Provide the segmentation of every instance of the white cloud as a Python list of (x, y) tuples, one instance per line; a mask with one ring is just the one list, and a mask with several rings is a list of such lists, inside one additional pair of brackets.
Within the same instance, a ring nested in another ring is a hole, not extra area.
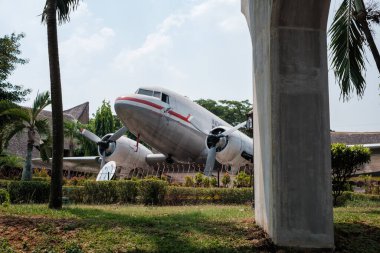
[(245, 26), (246, 24), (244, 18), (241, 16), (243, 15), (236, 15), (229, 17), (226, 19), (222, 20), (219, 24), (219, 26), (222, 31), (229, 32), (239, 32), (244, 31), (246, 30)]
[[(159, 24), (156, 31), (148, 35), (141, 46), (133, 50), (127, 49), (123, 49), (114, 59), (114, 66), (119, 69), (133, 71), (136, 67), (137, 62), (147, 60), (147, 56), (149, 58), (160, 55), (164, 49), (171, 45), (172, 41), (172, 33), (174, 28), (179, 28), (184, 25), (185, 22), (196, 19), (208, 14), (216, 8), (225, 5), (235, 4), (238, 0), (208, 0), (192, 7), (189, 11), (182, 13), (172, 14), (165, 18), (164, 21)], [(222, 29), (229, 30), (234, 29), (237, 21), (233, 19), (226, 19), (221, 25)], [(168, 70), (172, 72), (174, 67), (172, 65)], [(180, 73), (179, 69), (174, 71), (178, 74)], [(184, 74), (180, 74), (180, 76), (184, 76)]]

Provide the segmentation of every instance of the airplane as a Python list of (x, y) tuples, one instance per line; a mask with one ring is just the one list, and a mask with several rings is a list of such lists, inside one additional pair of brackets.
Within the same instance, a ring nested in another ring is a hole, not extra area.
[[(64, 157), (65, 161), (76, 163), (88, 163), (101, 160), (101, 170), (98, 176), (98, 180), (109, 180), (106, 176), (110, 170), (114, 173), (116, 165), (122, 167), (131, 169), (136, 168), (150, 168), (154, 165), (161, 162), (171, 163), (175, 162), (184, 163), (206, 163), (204, 171), (205, 176), (211, 176), (216, 159), (221, 165), (227, 165), (232, 168), (231, 172), (235, 174), (240, 167), (253, 164), (253, 140), (238, 130), (246, 124), (246, 121), (234, 127), (188, 98), (172, 91), (158, 87), (141, 87), (133, 94), (116, 98), (114, 106), (116, 113), (122, 122), (124, 126), (115, 133), (99, 137), (85, 129), (81, 130), (82, 135), (97, 144), (99, 157)], [(153, 154), (151, 150), (142, 145), (140, 141), (143, 141), (161, 153)], [(137, 137), (136, 141), (122, 135), (128, 130)], [(113, 161), (111, 169), (107, 168)]]
[(117, 115), (125, 127), (140, 140), (142, 140), (155, 149), (162, 153), (160, 159), (164, 158), (168, 162), (197, 162), (203, 163), (206, 159), (206, 164), (204, 174), (210, 176), (214, 167), (215, 159), (221, 164), (230, 165), (234, 173), (243, 165), (253, 165), (253, 140), (238, 130), (246, 124), (246, 121), (234, 127), (199, 105), (188, 98), (172, 91), (159, 87), (141, 87), (134, 94), (118, 97), (114, 103), (114, 107)]
[[(140, 169), (145, 171), (153, 169), (152, 165), (157, 164), (157, 157), (161, 160), (165, 157), (159, 154), (153, 154), (152, 151), (143, 145), (125, 136), (126, 128), (124, 127), (112, 134), (107, 134), (101, 138), (86, 129), (81, 129), (81, 134), (97, 144), (99, 156), (73, 157), (64, 157), (63, 161), (71, 167), (75, 168), (74, 171), (97, 173), (97, 181), (110, 180), (115, 175), (117, 167), (122, 167), (129, 171), (136, 169)], [(45, 163), (40, 158), (32, 159), (34, 166), (44, 167)], [(92, 168), (98, 167), (100, 163), (100, 171)]]

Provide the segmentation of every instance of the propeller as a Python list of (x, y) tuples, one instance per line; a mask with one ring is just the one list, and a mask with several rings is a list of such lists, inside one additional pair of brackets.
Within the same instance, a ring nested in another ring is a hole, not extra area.
[(111, 135), (108, 139), (107, 137), (110, 135), (106, 135), (105, 137), (101, 138), (97, 136), (97, 135), (86, 129), (81, 129), (81, 134), (87, 138), (91, 141), (95, 142), (99, 148), (99, 152), (101, 156), (101, 168), (103, 168), (106, 162), (106, 152), (109, 147), (111, 143), (115, 143), (117, 139), (124, 135), (124, 134), (127, 130), (128, 129), (124, 126)]
[(219, 151), (227, 144), (228, 136), (242, 127), (246, 125), (246, 121), (239, 124), (225, 131), (221, 131), (224, 129), (220, 129), (218, 132), (210, 131), (208, 134), (195, 124), (193, 115), (189, 119), (189, 121), (198, 131), (206, 134), (207, 135), (206, 142), (209, 149), (208, 151), (206, 163), (204, 173), (207, 176), (211, 176), (214, 166), (216, 158), (216, 152)]

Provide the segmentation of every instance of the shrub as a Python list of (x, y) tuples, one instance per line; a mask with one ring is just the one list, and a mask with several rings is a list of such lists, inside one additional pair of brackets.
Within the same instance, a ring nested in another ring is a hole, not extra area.
[(331, 145), (331, 157), (332, 179), (332, 183), (333, 197), (334, 205), (338, 204), (337, 203), (337, 199), (343, 192), (347, 181), (356, 171), (360, 166), (370, 161), (370, 150), (361, 146), (356, 146), (348, 147), (347, 145), (340, 143), (336, 143)]
[(46, 178), (50, 178), (50, 177), (46, 168), (42, 168), (41, 170), (37, 169), (34, 169), (33, 176), (34, 174), (34, 177)]
[(227, 173), (225, 173), (222, 179), (222, 184), (223, 182), (224, 187), (228, 187), (231, 181), (231, 178), (229, 174)]
[(199, 172), (197, 173), (196, 174), (194, 178), (195, 186), (199, 187), (202, 186), (203, 178), (203, 174)]
[(8, 190), (10, 197), (11, 203), (47, 203), (49, 199), (50, 188), (50, 184), (48, 182), (36, 181), (11, 181), (8, 185)]
[(9, 206), (10, 202), (10, 197), (8, 191), (4, 189), (0, 189), (0, 205), (5, 206)]
[(203, 183), (203, 186), (207, 188), (210, 187), (210, 181), (209, 177), (204, 177), (203, 180), (202, 185)]
[(165, 181), (157, 179), (144, 179), (139, 182), (139, 193), (141, 197), (142, 202), (147, 205), (159, 205), (163, 204), (166, 192), (167, 185), (169, 185)]
[(216, 187), (218, 186), (218, 183), (216, 177), (211, 177), (211, 178), (210, 182), (211, 186)]
[(185, 186), (188, 187), (192, 187), (194, 186), (194, 182), (193, 178), (189, 176), (185, 176)]
[(250, 187), (251, 185), (251, 177), (243, 171), (242, 171), (238, 173), (238, 174), (235, 178), (234, 182), (234, 186), (239, 188), (244, 187)]

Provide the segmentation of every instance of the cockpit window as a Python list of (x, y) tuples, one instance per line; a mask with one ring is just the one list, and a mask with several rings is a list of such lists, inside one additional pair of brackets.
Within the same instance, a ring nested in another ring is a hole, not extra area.
[(166, 103), (169, 104), (169, 96), (164, 93), (162, 93), (162, 97), (161, 100)]
[(158, 98), (161, 99), (161, 92), (155, 91), (154, 92), (153, 96)]
[(138, 90), (138, 94), (150, 96), (153, 96), (153, 91), (152, 90), (140, 89)]

